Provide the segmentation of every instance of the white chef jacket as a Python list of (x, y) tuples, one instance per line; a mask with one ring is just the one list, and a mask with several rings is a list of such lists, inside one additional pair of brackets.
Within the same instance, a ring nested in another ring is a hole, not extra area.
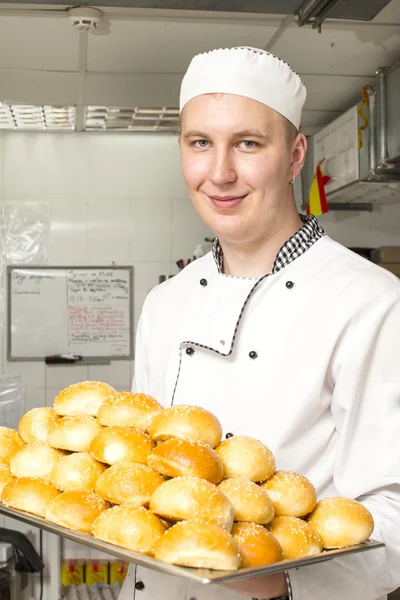
[[(178, 275), (152, 290), (145, 301), (137, 332), (134, 389), (151, 395), (168, 407), (171, 403), (200, 405), (218, 416), (226, 433), (249, 435), (259, 439), (269, 446), (275, 455), (278, 469), (294, 470), (308, 477), (316, 487), (319, 498), (337, 495), (360, 499), (372, 513), (376, 524), (372, 539), (383, 541), (387, 547), (289, 571), (294, 600), (376, 600), (400, 585), (400, 282), (396, 277), (348, 250), (325, 235), (284, 268), (261, 279), (238, 278), (221, 274), (211, 253), (189, 265)], [(118, 600), (243, 600), (244, 596), (220, 586), (197, 584), (132, 565)]]

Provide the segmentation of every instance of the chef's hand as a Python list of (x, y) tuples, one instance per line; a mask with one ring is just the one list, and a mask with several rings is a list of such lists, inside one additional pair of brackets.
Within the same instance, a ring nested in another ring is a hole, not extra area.
[(248, 579), (241, 581), (225, 583), (223, 586), (240, 593), (251, 598), (267, 600), (288, 595), (288, 591), (285, 574), (281, 572), (275, 574), (257, 577), (258, 578)]

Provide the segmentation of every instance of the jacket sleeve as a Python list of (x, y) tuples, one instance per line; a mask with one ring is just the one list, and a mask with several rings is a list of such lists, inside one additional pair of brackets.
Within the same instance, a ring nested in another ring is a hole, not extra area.
[(148, 379), (147, 356), (147, 351), (149, 343), (151, 331), (151, 313), (149, 295), (145, 300), (137, 326), (135, 344), (134, 369), (134, 374), (132, 386), (132, 391), (143, 393), (148, 393)]
[(355, 498), (362, 502), (372, 513), (375, 525), (371, 539), (384, 542), (386, 549), (378, 549), (289, 571), (294, 600), (374, 600), (386, 595), (400, 586), (400, 294), (397, 285), (364, 308), (347, 330), (334, 369), (334, 389), (331, 408), (336, 427), (337, 443), (337, 452), (333, 476), (337, 495)]

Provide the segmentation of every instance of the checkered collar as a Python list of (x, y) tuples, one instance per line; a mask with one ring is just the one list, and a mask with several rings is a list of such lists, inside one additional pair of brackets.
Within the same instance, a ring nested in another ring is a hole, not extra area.
[[(309, 249), (315, 242), (326, 234), (324, 230), (319, 224), (318, 220), (312, 215), (299, 215), (304, 225), (292, 236), (285, 243), (280, 249), (273, 264), (272, 273), (276, 273), (281, 270)], [(222, 272), (223, 260), (223, 252), (218, 237), (213, 242), (213, 256), (220, 274)]]

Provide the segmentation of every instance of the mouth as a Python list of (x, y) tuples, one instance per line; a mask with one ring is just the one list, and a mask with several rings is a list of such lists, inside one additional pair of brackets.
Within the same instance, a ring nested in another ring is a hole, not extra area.
[(241, 196), (208, 196), (212, 204), (217, 208), (221, 210), (229, 210), (235, 208), (240, 205), (241, 202), (246, 198), (247, 194)]

